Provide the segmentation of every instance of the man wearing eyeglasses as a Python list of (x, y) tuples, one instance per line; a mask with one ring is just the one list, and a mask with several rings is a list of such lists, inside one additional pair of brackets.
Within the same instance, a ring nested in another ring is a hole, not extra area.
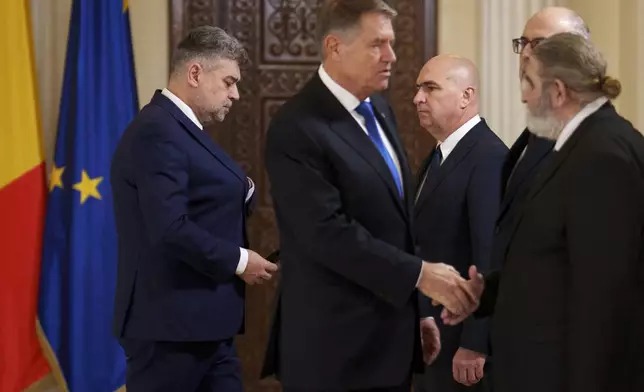
[[(502, 201), (495, 231), (495, 238), (492, 252), (491, 263), (494, 268), (500, 268), (509, 243), (512, 232), (511, 228), (517, 217), (517, 211), (525, 198), (536, 175), (554, 148), (554, 142), (536, 136), (526, 128), (511, 147), (502, 170)], [(514, 52), (520, 55), (520, 65), (519, 76), (523, 75), (525, 59), (531, 55), (533, 48), (546, 38), (557, 33), (566, 32), (576, 33), (589, 40), (589, 30), (581, 17), (570, 9), (561, 7), (546, 7), (535, 14), (527, 21), (522, 36), (512, 40)], [(498, 275), (491, 273), (486, 278), (486, 288), (477, 314), (488, 317), (493, 311), (493, 305), (498, 285)]]

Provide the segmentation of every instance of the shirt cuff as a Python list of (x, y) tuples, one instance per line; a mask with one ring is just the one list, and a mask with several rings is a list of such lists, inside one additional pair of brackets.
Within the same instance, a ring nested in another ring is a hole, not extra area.
[(236, 270), (236, 274), (239, 275), (243, 274), (247, 266), (248, 260), (248, 252), (245, 248), (240, 248), (240, 259)]
[(255, 186), (254, 183), (250, 177), (247, 177), (248, 185), (249, 185), (249, 189), (246, 196), (245, 201), (247, 204), (253, 195), (255, 190)]

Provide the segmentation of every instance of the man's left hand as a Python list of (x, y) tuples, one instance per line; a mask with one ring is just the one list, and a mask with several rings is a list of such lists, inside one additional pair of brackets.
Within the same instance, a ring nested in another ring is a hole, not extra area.
[(461, 347), (457, 351), (453, 359), (453, 375), (455, 380), (463, 385), (470, 386), (475, 384), (483, 378), (484, 372), (484, 366), (486, 359), (486, 355), (484, 354), (469, 350)]
[(420, 325), (421, 333), (421, 339), (423, 355), (423, 359), (426, 365), (430, 365), (434, 362), (441, 350), (440, 332), (433, 318), (427, 318), (422, 320)]

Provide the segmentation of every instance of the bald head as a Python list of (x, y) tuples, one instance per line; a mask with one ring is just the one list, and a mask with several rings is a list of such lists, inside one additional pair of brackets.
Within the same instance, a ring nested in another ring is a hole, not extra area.
[(465, 89), (471, 86), (475, 91), (478, 90), (479, 80), (478, 70), (472, 61), (463, 57), (447, 54), (432, 57), (424, 66), (420, 73), (426, 72), (429, 75), (444, 79), (456, 84), (460, 88)]
[(520, 48), (520, 69), (523, 69), (524, 60), (532, 53), (532, 45), (525, 43), (530, 42), (534, 44), (557, 33), (562, 33), (566, 32), (578, 34), (589, 40), (590, 36), (589, 29), (581, 17), (575, 12), (570, 9), (563, 7), (546, 7), (537, 12), (527, 21), (521, 38), (523, 39), (525, 46)]
[(425, 128), (438, 140), (443, 140), (467, 121), (478, 113), (478, 100), (477, 96), (479, 83), (479, 74), (477, 68), (471, 60), (455, 55), (444, 54), (433, 57), (424, 65), (419, 74), (417, 81), (418, 92), (414, 98), (414, 103), (417, 108), (421, 125)]
[(546, 7), (537, 12), (528, 20), (524, 29), (524, 36), (527, 33), (534, 34), (538, 33), (539, 36), (546, 38), (557, 33), (568, 32), (576, 33), (583, 36), (584, 38), (589, 39), (590, 33), (588, 28), (582, 18), (575, 12), (570, 9), (563, 7)]

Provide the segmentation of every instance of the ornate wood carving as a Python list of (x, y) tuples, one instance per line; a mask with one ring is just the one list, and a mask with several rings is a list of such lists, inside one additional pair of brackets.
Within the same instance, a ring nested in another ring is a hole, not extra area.
[[(250, 60), (242, 70), (242, 79), (239, 85), (241, 100), (235, 103), (225, 122), (209, 129), (209, 133), (244, 169), (255, 181), (258, 191), (258, 204), (249, 224), (250, 246), (264, 256), (278, 247), (278, 239), (267, 177), (263, 165), (264, 136), (271, 116), (279, 106), (305, 84), (317, 69), (319, 57), (315, 40), (316, 9), (323, 0), (171, 0), (171, 44), (173, 49), (187, 31), (200, 25), (208, 24), (220, 26), (239, 39), (247, 49)], [(415, 82), (420, 67), (436, 50), (436, 0), (399, 0), (391, 2), (399, 12), (395, 25), (397, 38), (395, 48), (398, 59), (388, 95), (397, 117), (398, 128), (414, 170), (434, 144), (433, 140), (419, 128), (416, 113), (412, 101), (415, 91)], [(273, 296), (277, 282), (273, 280), (270, 284), (248, 288), (247, 305), (246, 334), (238, 339), (238, 350), (242, 363), (245, 390), (250, 392), (279, 391), (281, 386), (274, 380), (258, 380), (263, 359), (273, 301)]]

